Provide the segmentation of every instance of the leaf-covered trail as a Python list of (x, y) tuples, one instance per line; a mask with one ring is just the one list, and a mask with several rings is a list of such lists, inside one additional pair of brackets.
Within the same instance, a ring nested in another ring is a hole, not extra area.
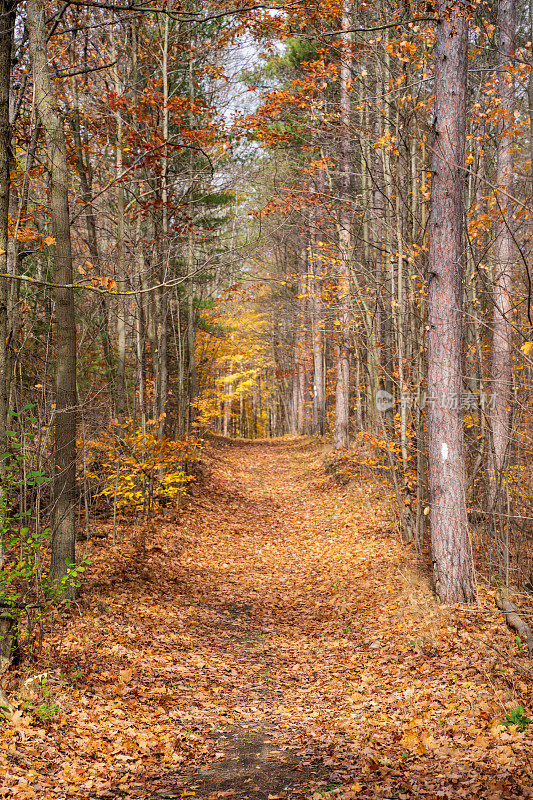
[[(477, 630), (463, 616), (437, 607), (427, 580), (406, 565), (405, 553), (382, 503), (382, 489), (367, 481), (350, 490), (340, 490), (323, 478), (323, 465), (313, 447), (295, 443), (291, 446), (231, 446), (218, 451), (211, 489), (192, 513), (183, 564), (195, 596), (195, 647), (189, 651), (185, 642), (180, 693), (185, 691), (192, 717), (221, 731), (215, 759), (207, 769), (183, 773), (181, 785), (202, 796), (225, 791), (236, 797), (304, 795), (329, 792), (346, 797), (528, 797), (531, 781), (525, 733), (505, 732), (496, 724), (514, 692), (527, 693), (529, 687), (502, 683), (501, 671), (494, 676), (494, 653), (481, 644)], [(499, 619), (490, 614), (484, 636), (507, 637)]]
[(158, 523), (153, 530), (132, 532), (131, 546), (92, 548), (96, 558), (79, 617), (68, 619), (55, 640), (55, 663), (61, 662), (61, 675), (49, 684), (62, 712), (41, 730), (24, 716), (0, 737), (0, 759), (7, 755), (8, 771), (0, 795), (45, 798), (258, 798), (420, 798), (514, 798), (532, 796), (531, 725), (523, 732), (499, 726), (505, 711), (519, 704), (532, 711), (531, 680), (520, 674), (529, 667), (492, 609), (492, 599), (481, 591), (480, 607), (469, 611), (437, 607), (426, 579), (411, 567), (387, 513), (382, 488), (362, 479), (355, 487), (340, 489), (326, 475), (316, 446), (297, 441), (273, 444), (216, 446), (210, 452), (210, 474), (199, 495), (179, 518)]

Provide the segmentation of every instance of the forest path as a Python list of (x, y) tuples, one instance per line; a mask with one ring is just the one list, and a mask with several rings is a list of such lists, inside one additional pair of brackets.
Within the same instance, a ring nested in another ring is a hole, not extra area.
[(384, 488), (362, 478), (352, 489), (340, 489), (327, 477), (316, 446), (297, 439), (291, 443), (229, 445), (215, 451), (211, 485), (192, 510), (182, 562), (195, 597), (194, 647), (183, 653), (188, 675), (179, 690), (199, 731), (210, 727), (215, 753), (205, 765), (154, 773), (153, 798), (194, 792), (197, 797), (270, 800), (288, 797), (340, 798), (479, 797), (529, 797), (529, 757), (510, 747), (493, 721), (503, 716), (502, 692), (495, 688), (490, 675), (492, 654), (477, 639), (473, 645), (474, 626), (436, 604), (427, 578), (406, 564), (406, 557), (383, 501)]
[[(503, 729), (499, 724), (506, 711), (521, 705), (530, 713), (533, 705), (527, 658), (518, 651), (494, 609), (492, 597), (481, 594), (481, 606), (468, 611), (437, 606), (425, 575), (410, 566), (384, 502), (386, 488), (362, 477), (353, 486), (341, 488), (326, 476), (319, 448), (304, 439), (276, 443), (211, 445), (204, 456), (209, 470), (197, 495), (181, 515), (166, 517), (143, 529), (138, 521), (124, 528), (122, 543), (96, 542), (88, 550), (94, 561), (80, 600), (80, 613), (57, 620), (46, 638), (52, 648), (32, 672), (59, 666), (49, 674), (46, 696), (20, 706), (16, 723), (0, 731), (1, 796), (61, 800), (197, 798), (244, 800), (354, 800), (358, 798), (486, 798), (492, 800), (532, 797), (531, 730)], [(58, 705), (48, 719), (37, 719), (42, 701)]]
[[(376, 487), (369, 483), (354, 495), (339, 491), (323, 473), (323, 465), (313, 445), (297, 440), (291, 443), (230, 445), (216, 449), (209, 489), (196, 503), (187, 524), (190, 544), (183, 551), (183, 563), (197, 592), (196, 636), (203, 640), (201, 689), (188, 704), (199, 730), (206, 725), (215, 726), (216, 760), (192, 773), (186, 770), (174, 787), (194, 791), (199, 796), (272, 797), (301, 796), (348, 781), (354, 772), (351, 742), (343, 742), (343, 758), (337, 763), (331, 756), (337, 744), (336, 719), (353, 713), (353, 692), (361, 686), (361, 637), (371, 650), (379, 647), (376, 629), (384, 621), (375, 618), (374, 604), (386, 605), (389, 589), (383, 585), (384, 571), (403, 561), (401, 549), (386, 532), (387, 517), (374, 495)], [(211, 699), (207, 715), (204, 691)], [(370, 609), (367, 591), (373, 596)]]

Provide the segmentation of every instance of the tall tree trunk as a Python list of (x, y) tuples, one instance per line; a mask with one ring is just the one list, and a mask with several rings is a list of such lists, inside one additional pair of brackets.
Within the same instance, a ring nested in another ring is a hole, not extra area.
[(338, 318), (339, 323), (337, 353), (337, 364), (333, 447), (339, 449), (347, 449), (349, 445), (349, 370), (350, 348), (350, 270), (351, 248), (351, 215), (349, 210), (350, 194), (351, 149), (350, 144), (350, 114), (351, 110), (350, 89), (352, 56), (351, 47), (351, 38), (348, 32), (351, 20), (350, 8), (347, 0), (343, 0), (341, 25), (343, 32), (342, 39), (340, 75), (340, 126), (341, 148), (339, 164), (340, 172), (340, 197), (341, 205), (339, 219), (339, 265), (338, 298), (339, 309)]
[(494, 506), (500, 499), (509, 445), (510, 425), (510, 408), (512, 389), (512, 345), (511, 330), (513, 253), (511, 192), (513, 183), (513, 159), (512, 155), (513, 137), (511, 130), (514, 119), (514, 85), (509, 69), (515, 31), (515, 0), (498, 0), (498, 60), (500, 107), (500, 117), (497, 141), (497, 157), (496, 196), (498, 208), (498, 215), (495, 234), (493, 276), (494, 281), (493, 314), (492, 389), (490, 420), (492, 432), (492, 464), (493, 476), (490, 482), (490, 501)]
[[(117, 261), (116, 270), (118, 287), (122, 292), (126, 289), (124, 265), (124, 242), (125, 208), (124, 186), (122, 177), (123, 169), (123, 120), (121, 111), (119, 107), (115, 112), (116, 126), (116, 161), (117, 193)], [(124, 297), (120, 295), (117, 299), (117, 353), (115, 378), (116, 382), (116, 412), (119, 420), (123, 420), (126, 410), (126, 383), (125, 379), (126, 357), (126, 306)], [(117, 58), (118, 48), (113, 39), (112, 46), (113, 57), (115, 61), (113, 72), (116, 96), (120, 97), (122, 93), (122, 88), (118, 68)]]
[[(530, 135), (529, 139), (530, 149), (530, 175), (533, 187), (533, 58), (530, 67), (528, 86), (528, 106), (530, 126)], [(533, 0), (529, 0), (530, 41), (533, 43)]]
[(144, 244), (142, 234), (142, 220), (139, 213), (136, 224), (136, 239), (138, 282), (139, 293), (137, 299), (137, 304), (135, 318), (136, 351), (137, 359), (138, 387), (138, 392), (141, 428), (143, 437), (146, 433), (145, 381), (145, 327), (143, 294), (141, 292), (143, 284), (143, 275), (145, 270), (144, 255)]
[(462, 322), (463, 188), (466, 126), (467, 56), (468, 25), (466, 19), (447, 2), (440, 2), (436, 45), (435, 132), (432, 166), (431, 211), (429, 226), (428, 369), (428, 393), (430, 398), (428, 416), (431, 537), (436, 593), (443, 602), (472, 602), (474, 597), (472, 581), (473, 568), (466, 513), (464, 447), (461, 405), (462, 379)]
[[(405, 175), (403, 166), (402, 147), (399, 151), (398, 162), (397, 183), (395, 203), (397, 263), (397, 295), (395, 299), (395, 311), (393, 315), (396, 339), (398, 383), (400, 399), (400, 445), (403, 471), (405, 476), (407, 470), (407, 396), (406, 373), (405, 333), (404, 329), (406, 314), (404, 299), (404, 241), (403, 237), (404, 231), (402, 223), (402, 208), (401, 187), (405, 181)], [(402, 120), (398, 108), (396, 114), (396, 138), (399, 143)]]
[[(310, 185), (310, 191), (317, 194), (316, 202), (309, 212), (308, 222), (309, 234), (308, 240), (309, 246), (309, 256), (307, 261), (308, 271), (308, 289), (310, 301), (310, 313), (313, 365), (313, 423), (314, 433), (323, 436), (325, 432), (326, 422), (325, 368), (324, 359), (324, 319), (322, 297), (324, 267), (321, 246), (323, 240), (321, 230), (323, 219), (323, 205), (325, 186), (325, 171), (321, 167), (317, 172), (315, 181)], [(312, 115), (313, 124), (312, 135), (313, 145), (320, 154), (319, 127), (319, 118), (318, 109), (323, 108), (324, 99), (322, 91)]]
[[(391, 399), (394, 393), (393, 317), (394, 286), (394, 269), (392, 261), (393, 246), (392, 241), (393, 220), (392, 215), (393, 183), (391, 169), (391, 161), (389, 149), (385, 146), (382, 150), (382, 162), (381, 169), (383, 181), (383, 215), (384, 229), (381, 241), (382, 255), (382, 274), (380, 292), (382, 297), (381, 354), (384, 390)], [(381, 98), (382, 112), (379, 116), (376, 133), (380, 138), (383, 134), (388, 141), (391, 134), (391, 123), (390, 95), (388, 88), (391, 73), (390, 66), (390, 54), (388, 49), (389, 35), (386, 29), (383, 40), (383, 63), (376, 66), (380, 79), (379, 97)], [(392, 433), (394, 429), (394, 404), (389, 401), (385, 406), (384, 420), (387, 428)]]
[(223, 385), (224, 387), (223, 414), (223, 427), (222, 431), (224, 436), (228, 438), (230, 431), (231, 412), (232, 406), (233, 384), (230, 378), (233, 371), (233, 362), (230, 358), (227, 369), (227, 375)]
[[(168, 396), (168, 314), (169, 303), (168, 298), (168, 291), (162, 286), (160, 297), (160, 313), (159, 358), (160, 367), (159, 398), (159, 434), (161, 437), (168, 428), (167, 412)], [(161, 179), (163, 252), (163, 283), (167, 280), (170, 261), (168, 172), (169, 165), (168, 148), (165, 144), (162, 152)], [(164, 22), (164, 33), (162, 67), (163, 91), (162, 135), (164, 143), (168, 142), (169, 136), (169, 80), (168, 65), (170, 21), (167, 13)], [(169, 2), (167, 8), (171, 7)]]
[(313, 421), (314, 433), (323, 436), (325, 431), (325, 400), (324, 367), (323, 331), (322, 312), (322, 282), (321, 277), (322, 265), (318, 258), (319, 254), (318, 217), (316, 207), (313, 213), (315, 228), (311, 241), (314, 245), (311, 249), (308, 260), (308, 285), (310, 308), (313, 363)]
[[(70, 117), (70, 121), (76, 147), (76, 166), (81, 188), (81, 197), (84, 209), (89, 254), (97, 274), (101, 274), (100, 266), (100, 254), (99, 250), (95, 215), (92, 197), (92, 179), (89, 166), (89, 156), (84, 154), (84, 148), (82, 139), (77, 85), (76, 76), (71, 76), (72, 110)], [(116, 413), (116, 400), (114, 372), (114, 359), (109, 335), (108, 322), (108, 304), (105, 296), (101, 295), (98, 302), (100, 314), (100, 336), (105, 363), (108, 383), (113, 412)], [(73, 70), (76, 63), (75, 34), (73, 34), (70, 63)]]
[(295, 433), (300, 435), (304, 434), (305, 412), (304, 404), (305, 402), (305, 383), (304, 362), (303, 364), (305, 346), (304, 341), (304, 325), (305, 325), (302, 294), (302, 283), (300, 278), (297, 285), (298, 297), (295, 308), (296, 312), (294, 346), (294, 364), (293, 387), (293, 405), (294, 411)]
[[(188, 276), (187, 287), (188, 291), (187, 306), (187, 333), (189, 380), (189, 430), (191, 430), (196, 420), (197, 412), (198, 377), (197, 372), (195, 333), (196, 315), (194, 305), (195, 282), (194, 278), (195, 256), (195, 236), (191, 211), (190, 228), (188, 238), (188, 253), (187, 260)], [(194, 123), (193, 107), (195, 98), (195, 88), (193, 68), (193, 59), (192, 24), (189, 30), (189, 41), (190, 51), (188, 65), (188, 85), (190, 109), (189, 114), (189, 127), (193, 131)], [(191, 209), (194, 209), (194, 203), (193, 190), (195, 185), (194, 152), (191, 148), (189, 154), (189, 178)]]
[[(10, 180), (10, 111), (11, 55), (16, 4), (10, 0), (1, 0), (0, 5), (0, 273), (5, 277), (8, 273), (8, 252), (9, 236), (8, 232), (9, 210)], [(0, 497), (3, 502), (5, 489), (4, 483), (5, 463), (4, 454), (7, 448), (6, 433), (7, 427), (11, 376), (10, 339), (8, 305), (9, 295), (9, 278), (0, 276), (0, 453)], [(4, 566), (3, 547), (3, 538), (0, 532), (0, 569)]]
[(53, 581), (65, 577), (70, 564), (75, 563), (76, 417), (76, 329), (68, 193), (69, 173), (63, 123), (56, 101), (48, 70), (43, 0), (27, 0), (27, 20), (36, 106), (44, 130), (50, 183), (50, 193), (55, 281), (54, 297), (55, 303), (57, 364), (56, 373), (56, 406), (54, 418), (53, 535), (52, 542), (50, 575)]
[[(9, 239), (8, 230), (10, 183), (10, 137), (11, 133), (9, 111), (11, 72), (11, 55), (16, 4), (8, 0), (1, 0), (0, 5), (0, 273), (5, 276), (8, 272), (8, 247)], [(9, 346), (8, 313), (9, 281), (8, 277), (0, 277), (0, 446), (5, 450), (5, 436), (9, 399), (10, 372), (9, 367)]]

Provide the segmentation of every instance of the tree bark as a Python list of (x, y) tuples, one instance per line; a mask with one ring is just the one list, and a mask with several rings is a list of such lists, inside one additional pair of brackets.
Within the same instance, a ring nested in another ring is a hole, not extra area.
[[(121, 177), (123, 172), (123, 120), (121, 111), (119, 107), (115, 112), (116, 126), (116, 166), (117, 188), (117, 262), (116, 271), (118, 288), (123, 292), (126, 288), (124, 260), (125, 206), (124, 185)], [(117, 305), (117, 317), (116, 321), (117, 337), (117, 352), (115, 377), (116, 385), (116, 411), (119, 421), (123, 422), (126, 412), (126, 314), (126, 306), (124, 297), (119, 296), (116, 301)], [(118, 48), (113, 37), (112, 42), (112, 52), (115, 63), (113, 73), (116, 97), (121, 97), (122, 89), (117, 60)]]
[[(0, 272), (4, 275), (8, 275), (9, 213), (10, 179), (10, 142), (11, 134), (9, 110), (11, 75), (11, 55), (16, 4), (10, 0), (1, 0), (0, 5)], [(7, 444), (6, 437), (8, 418), (11, 372), (9, 316), (8, 302), (9, 298), (9, 283), (7, 277), (1, 277), (0, 283), (0, 454), (5, 453)], [(5, 495), (5, 457), (0, 455), (0, 497), (1, 501), (0, 514), (4, 515), (3, 511)], [(3, 537), (0, 532), (0, 570), (4, 565)]]
[[(101, 274), (100, 267), (100, 253), (98, 245), (97, 229), (92, 196), (92, 179), (89, 164), (89, 156), (84, 154), (84, 148), (82, 139), (77, 84), (76, 77), (71, 77), (72, 107), (70, 118), (76, 151), (76, 166), (80, 183), (82, 201), (84, 209), (89, 254), (97, 274)], [(114, 374), (114, 360), (109, 335), (108, 324), (108, 306), (106, 297), (101, 295), (98, 301), (100, 314), (100, 335), (105, 363), (110, 396), (114, 412), (116, 413), (116, 398)], [(71, 46), (71, 65), (73, 70), (76, 63), (75, 38), (74, 33)]]
[(317, 231), (319, 227), (317, 209), (314, 213), (315, 225), (315, 234), (310, 238), (313, 244), (308, 261), (308, 279), (310, 299), (311, 333), (313, 360), (313, 425), (315, 434), (323, 437), (325, 430), (325, 400), (324, 367), (323, 329), (322, 312), (322, 282), (321, 278), (322, 264), (318, 257), (320, 249), (317, 245), (320, 241)]
[(428, 366), (428, 418), (431, 538), (436, 593), (441, 601), (471, 603), (474, 598), (472, 577), (473, 565), (467, 524), (463, 426), (461, 408), (462, 374), (462, 324), (463, 188), (466, 127), (467, 47), (468, 25), (466, 19), (447, 2), (440, 2), (436, 45), (435, 130), (432, 166), (431, 209), (429, 227)]
[(76, 424), (76, 330), (68, 195), (69, 173), (63, 124), (49, 75), (43, 0), (27, 0), (27, 22), (36, 106), (44, 130), (50, 185), (50, 200), (52, 224), (54, 273), (56, 286), (54, 290), (57, 364), (56, 373), (56, 401), (53, 449), (54, 464), (53, 487), (53, 531), (50, 574), (52, 580), (61, 580), (75, 561), (75, 540)]
[(226, 379), (223, 385), (224, 387), (223, 414), (223, 428), (222, 432), (225, 437), (228, 437), (230, 432), (231, 410), (232, 406), (233, 384), (230, 378), (233, 371), (233, 362), (230, 358), (228, 365)]
[(495, 601), (498, 608), (503, 612), (506, 624), (510, 628), (516, 632), (525, 642), (530, 656), (533, 656), (533, 633), (530, 627), (519, 615), (520, 609), (513, 603), (509, 599), (508, 594), (506, 589), (502, 588), (495, 592)]
[(350, 116), (351, 112), (350, 89), (352, 55), (351, 50), (351, 40), (349, 31), (351, 18), (349, 0), (343, 0), (341, 26), (343, 31), (342, 39), (340, 75), (340, 144), (341, 148), (339, 161), (341, 206), (339, 218), (339, 265), (338, 298), (339, 309), (338, 318), (339, 327), (338, 333), (335, 408), (333, 446), (337, 449), (347, 449), (349, 445), (349, 388), (350, 330), (350, 270), (351, 248), (351, 215), (349, 210), (350, 192), (351, 151), (350, 142)]
[[(528, 105), (530, 128), (530, 135), (529, 139), (530, 149), (530, 175), (533, 188), (533, 63), (529, 73), (528, 86)], [(530, 41), (533, 41), (533, 0), (530, 0), (529, 5), (530, 37)]]
[[(169, 379), (168, 368), (168, 313), (169, 307), (168, 290), (162, 287), (160, 295), (160, 321), (161, 325), (159, 337), (159, 362), (160, 366), (159, 375), (159, 421), (158, 430), (161, 437), (168, 428), (167, 412)], [(169, 217), (169, 198), (168, 181), (169, 159), (168, 148), (165, 144), (162, 152), (161, 175), (162, 217), (163, 249), (163, 280), (167, 280), (170, 263)], [(166, 14), (164, 24), (164, 33), (162, 67), (163, 89), (162, 135), (164, 143), (168, 142), (169, 136), (169, 77), (168, 66), (170, 23), (169, 16)]]
[(510, 64), (514, 38), (516, 13), (514, 0), (498, 0), (498, 78), (500, 101), (500, 118), (498, 127), (497, 150), (496, 198), (499, 212), (495, 232), (493, 277), (494, 281), (493, 310), (492, 389), (490, 420), (492, 435), (491, 459), (492, 475), (489, 485), (490, 505), (497, 506), (502, 498), (502, 492), (509, 445), (510, 427), (510, 409), (512, 389), (512, 341), (511, 332), (513, 251), (511, 194), (513, 182), (513, 159), (512, 155), (513, 139), (511, 128), (514, 121), (514, 88), (512, 76), (508, 71)]
[(304, 355), (305, 348), (303, 331), (305, 322), (304, 321), (302, 294), (302, 282), (299, 278), (297, 286), (298, 297), (296, 301), (295, 312), (294, 362), (293, 385), (293, 403), (295, 428), (294, 432), (302, 436), (304, 432), (305, 414), (304, 401), (305, 403), (305, 392)]
[[(11, 72), (11, 55), (16, 4), (10, 0), (1, 0), (0, 5), (0, 273), (8, 275), (8, 248), (9, 238), (8, 229), (10, 184), (11, 134), (9, 111)], [(5, 434), (7, 423), (10, 378), (9, 355), (10, 344), (9, 339), (8, 309), (9, 289), (8, 278), (2, 277), (0, 281), (0, 445), (5, 451)]]

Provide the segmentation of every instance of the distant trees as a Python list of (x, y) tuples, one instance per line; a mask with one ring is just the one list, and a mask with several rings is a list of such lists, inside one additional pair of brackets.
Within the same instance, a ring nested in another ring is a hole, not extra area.
[[(367, 442), (380, 469), (393, 462), (399, 512), (409, 536), (422, 548), (429, 520), (437, 588), (442, 599), (472, 600), (472, 548), (483, 555), (488, 569), (520, 582), (533, 568), (524, 522), (533, 512), (529, 498), (531, 363), (524, 342), (531, 341), (529, 190), (514, 174), (528, 172), (531, 105), (524, 102), (530, 80), (526, 9), (502, 0), (497, 8), (467, 9), (449, 0), (419, 17), (406, 7), (381, 0), (357, 8), (348, 0), (264, 9), (172, 2), (133, 9), (110, 5), (11, 5), (5, 0), (0, 21), (0, 221), (0, 436), (11, 459), (7, 422), (30, 407), (37, 421), (27, 474), (44, 472), (55, 481), (33, 490), (39, 526), (53, 525), (52, 577), (61, 578), (74, 556), (75, 523), (82, 509), (86, 526), (98, 491), (90, 481), (89, 443), (113, 448), (116, 464), (130, 462), (129, 442), (193, 436), (208, 425), (227, 435), (329, 434), (344, 459), (353, 440)], [(253, 53), (253, 70), (241, 72), (240, 57)], [(153, 486), (140, 491), (150, 507)]]
[[(9, 489), (24, 498), (29, 529), (42, 531), (50, 523), (53, 543), (44, 563), (52, 581), (62, 584), (75, 560), (76, 522), (84, 505), (86, 524), (96, 489), (89, 484), (88, 441), (112, 441), (118, 465), (137, 429), (161, 436), (194, 436), (200, 395), (211, 382), (206, 360), (198, 362), (196, 351), (204, 336), (211, 354), (220, 340), (221, 328), (209, 325), (206, 312), (232, 282), (238, 265), (228, 255), (235, 243), (235, 202), (230, 165), (231, 146), (225, 119), (226, 49), (244, 21), (170, 2), (165, 13), (131, 15), (122, 9), (57, 6), (34, 0), (23, 7), (4, 3), (0, 16), (0, 267), (0, 434), (3, 466), (19, 462), (18, 448), (23, 447), (22, 488)], [(6, 482), (14, 480), (13, 466), (3, 475), (0, 505), (4, 514)]]
[[(252, 76), (264, 100), (248, 121), (269, 158), (275, 184), (262, 205), (262, 231), (274, 245), (257, 253), (264, 272), (275, 284), (271, 299), (276, 311), (273, 331), (278, 431), (294, 430), (287, 394), (303, 376), (314, 392), (299, 392), (300, 413), (318, 433), (320, 386), (324, 386), (326, 424), (337, 447), (345, 448), (349, 438), (360, 437), (395, 455), (399, 507), (409, 535), (421, 546), (429, 520), (438, 593), (445, 600), (472, 601), (472, 555), (476, 548), (489, 573), (495, 570), (508, 579), (526, 580), (533, 560), (521, 521), (531, 510), (524, 474), (532, 460), (527, 405), (531, 389), (529, 371), (516, 345), (529, 338), (530, 291), (525, 266), (530, 246), (526, 232), (530, 219), (524, 182), (513, 182), (514, 162), (523, 164), (530, 158), (526, 130), (530, 115), (522, 100), (528, 78), (529, 43), (506, 0), (492, 11), (470, 11), (452, 2), (439, 4), (435, 23), (406, 19), (403, 9), (386, 3), (358, 10), (348, 25), (346, 3), (333, 8), (310, 8), (277, 22), (277, 33), (305, 32), (286, 40), (286, 48)], [(342, 386), (348, 386), (348, 403), (339, 402)], [(347, 425), (342, 422), (342, 409), (348, 408)], [(307, 265), (296, 255), (304, 251)], [(469, 70), (473, 63), (487, 68)]]

